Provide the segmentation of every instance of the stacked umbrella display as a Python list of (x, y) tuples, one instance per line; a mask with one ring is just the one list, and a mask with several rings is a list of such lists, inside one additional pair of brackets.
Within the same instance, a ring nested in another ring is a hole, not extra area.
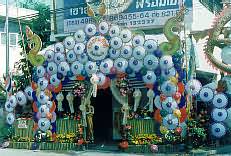
[(224, 93), (216, 91), (216, 86), (215, 88), (209, 85), (202, 87), (199, 81), (194, 79), (194, 80), (189, 81), (187, 85), (187, 89), (189, 90), (189, 94), (191, 92), (193, 96), (196, 96), (198, 94), (199, 99), (208, 105), (211, 109), (211, 118), (212, 120), (210, 128), (210, 133), (213, 137), (218, 138), (219, 138), (223, 137), (226, 133), (227, 129), (225, 125), (225, 120), (227, 119), (228, 115), (228, 113), (226, 107), (228, 103), (228, 99), (226, 95)]

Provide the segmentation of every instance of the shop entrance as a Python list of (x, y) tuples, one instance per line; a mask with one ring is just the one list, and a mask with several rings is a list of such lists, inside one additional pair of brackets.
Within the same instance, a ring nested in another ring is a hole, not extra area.
[(112, 115), (113, 115), (112, 108), (112, 94), (109, 88), (105, 90), (98, 90), (97, 92), (97, 96), (96, 98), (92, 98), (92, 105), (93, 105), (95, 110), (93, 119), (94, 129), (94, 137), (95, 143), (107, 143), (112, 141), (112, 134), (113, 130)]

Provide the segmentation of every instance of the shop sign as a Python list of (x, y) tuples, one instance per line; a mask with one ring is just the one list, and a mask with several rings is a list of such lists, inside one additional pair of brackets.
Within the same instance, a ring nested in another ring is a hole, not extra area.
[(27, 121), (25, 120), (18, 120), (18, 128), (20, 129), (24, 129), (28, 128), (27, 123)]
[[(167, 20), (172, 17), (176, 15), (179, 10), (179, 5), (182, 0), (131, 0), (130, 4), (124, 12), (119, 14), (113, 15), (109, 15), (102, 18), (107, 21), (111, 23), (115, 23), (121, 26), (132, 28), (158, 28), (162, 27)], [(87, 6), (84, 0), (65, 0), (64, 3), (65, 12), (64, 13), (64, 32), (67, 33), (74, 32), (79, 29), (81, 29), (87, 24), (92, 23), (95, 21), (87, 15)], [(192, 0), (183, 0), (187, 10), (186, 9), (185, 23), (192, 23)], [(121, 2), (117, 0), (112, 0), (109, 4), (115, 4)], [(114, 10), (113, 5), (110, 8)], [(108, 12), (113, 12), (113, 10), (112, 10)], [(121, 0), (124, 1), (129, 1), (127, 0)], [(119, 6), (122, 7), (124, 6)]]

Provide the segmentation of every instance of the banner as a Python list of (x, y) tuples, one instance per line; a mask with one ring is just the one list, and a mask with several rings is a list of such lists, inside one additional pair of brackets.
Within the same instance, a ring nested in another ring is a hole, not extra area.
[(27, 120), (18, 120), (18, 128), (20, 129), (24, 129), (28, 128), (27, 124)]
[[(112, 15), (104, 16), (103, 19), (108, 22), (117, 24), (121, 26), (132, 28), (158, 28), (162, 27), (167, 20), (168, 19), (176, 15), (179, 10), (179, 5), (182, 0), (132, 0), (130, 4), (127, 9), (125, 9), (123, 13), (115, 14), (117, 15)], [(64, 32), (67, 33), (74, 32), (79, 29), (83, 28), (87, 24), (95, 22), (91, 17), (88, 17), (87, 12), (87, 6), (84, 0), (65, 0), (64, 3), (65, 12), (64, 13)], [(185, 23), (192, 23), (192, 0), (184, 0), (184, 4), (187, 9), (185, 19)], [(115, 3), (120, 0), (113, 0), (109, 3)], [(121, 5), (117, 7), (122, 7)], [(114, 7), (110, 9), (115, 9)]]

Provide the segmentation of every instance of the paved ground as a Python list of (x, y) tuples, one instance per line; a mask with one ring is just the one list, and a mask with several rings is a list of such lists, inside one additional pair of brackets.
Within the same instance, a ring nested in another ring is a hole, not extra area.
[[(143, 156), (144, 154), (136, 154), (120, 153), (112, 152), (94, 151), (87, 151), (75, 152), (57, 153), (52, 152), (36, 151), (25, 150), (7, 149), (0, 149), (0, 156)], [(150, 155), (151, 156), (155, 155), (156, 156), (166, 156), (166, 154), (146, 154), (144, 155), (146, 156)], [(177, 154), (171, 154), (173, 155), (168, 155), (170, 156), (174, 156)]]
[[(116, 155), (123, 156), (135, 156), (134, 154), (128, 154), (107, 152), (93, 151), (86, 151), (76, 152), (56, 153), (52, 152), (36, 151), (24, 150), (6, 149), (1, 149), (0, 151), (0, 155), (3, 156), (118, 156)], [(137, 156), (141, 156), (139, 155), (138, 155)]]

